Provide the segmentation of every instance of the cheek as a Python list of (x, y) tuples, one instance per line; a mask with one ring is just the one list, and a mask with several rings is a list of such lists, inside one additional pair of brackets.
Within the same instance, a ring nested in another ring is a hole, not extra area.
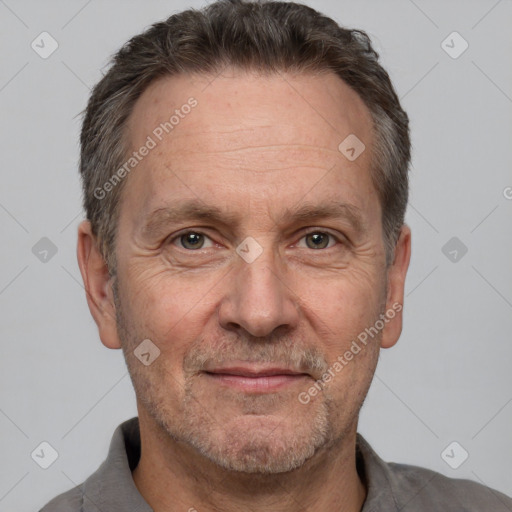
[[(147, 319), (151, 325), (157, 325), (160, 329), (165, 326), (169, 329), (180, 320), (199, 303), (202, 294), (200, 288), (193, 283), (182, 280), (169, 272), (168, 268), (150, 268), (157, 265), (152, 266), (139, 271), (136, 265), (128, 274), (125, 280), (129, 285), (127, 293), (137, 317)], [(162, 321), (166, 325), (161, 325)]]
[(375, 273), (359, 270), (349, 273), (335, 285), (333, 285), (323, 294), (320, 309), (321, 317), (329, 329), (324, 338), (324, 348), (331, 376), (325, 391), (337, 403), (351, 404), (355, 407), (362, 402), (370, 386), (379, 356), (382, 331), (371, 330), (385, 309), (385, 281)]
[(168, 362), (173, 367), (180, 366), (188, 346), (201, 335), (208, 317), (211, 313), (212, 301), (211, 296), (213, 283), (208, 279), (181, 279), (175, 275), (170, 275), (168, 270), (153, 272), (147, 269), (140, 273), (135, 267), (127, 276), (125, 280), (130, 285), (124, 294), (124, 303), (128, 304), (127, 313), (130, 322), (134, 327), (139, 336), (150, 339), (158, 346)]
[[(320, 340), (324, 340), (329, 357), (337, 356), (352, 339), (357, 336), (360, 332), (374, 323), (384, 305), (385, 293), (385, 285), (383, 280), (372, 270), (357, 269), (347, 270), (331, 274), (331, 279), (313, 280), (308, 280), (298, 289), (297, 293), (304, 315), (309, 317), (310, 324), (316, 325)], [(334, 355), (331, 351), (338, 352)]]

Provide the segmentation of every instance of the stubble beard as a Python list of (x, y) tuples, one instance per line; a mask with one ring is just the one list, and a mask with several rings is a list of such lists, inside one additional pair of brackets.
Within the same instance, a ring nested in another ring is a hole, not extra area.
[(220, 422), (214, 417), (215, 411), (209, 412), (208, 403), (201, 394), (194, 392), (195, 377), (186, 379), (181, 398), (170, 399), (168, 391), (177, 387), (171, 374), (158, 359), (149, 368), (143, 365), (134, 357), (133, 350), (143, 338), (138, 336), (137, 327), (128, 321), (115, 289), (116, 317), (117, 327), (129, 373), (138, 399), (153, 422), (174, 442), (188, 445), (205, 458), (227, 471), (252, 474), (269, 475), (289, 472), (301, 467), (320, 450), (326, 450), (343, 442), (357, 424), (357, 417), (367, 390), (361, 398), (357, 411), (353, 411), (352, 418), (345, 417), (343, 432), (336, 431), (334, 426), (339, 423), (340, 405), (331, 397), (327, 388), (323, 390), (318, 398), (306, 405), (301, 405), (299, 411), (306, 414), (266, 415), (264, 411), (279, 409), (279, 403), (285, 407), (286, 400), (298, 400), (295, 394), (272, 394), (249, 397), (240, 393), (230, 395), (230, 406), (235, 402), (240, 413), (227, 422)]

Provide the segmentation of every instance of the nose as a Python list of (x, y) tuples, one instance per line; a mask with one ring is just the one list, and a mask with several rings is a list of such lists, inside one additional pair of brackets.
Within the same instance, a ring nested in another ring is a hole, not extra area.
[(226, 292), (219, 309), (219, 321), (222, 327), (227, 330), (238, 330), (243, 329), (253, 337), (265, 337), (270, 335), (278, 328), (285, 330), (296, 328), (299, 317), (299, 312), (297, 306), (298, 298), (291, 284), (282, 269), (282, 265), (276, 264), (274, 256), (271, 250), (265, 248), (262, 253), (255, 261), (248, 263), (241, 258), (236, 264), (237, 268), (227, 276), (228, 281)]

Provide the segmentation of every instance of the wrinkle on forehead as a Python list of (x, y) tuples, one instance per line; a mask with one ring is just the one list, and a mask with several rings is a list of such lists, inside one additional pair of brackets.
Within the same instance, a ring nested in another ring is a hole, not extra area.
[(332, 72), (319, 75), (300, 75), (296, 78), (284, 74), (261, 77), (245, 73), (238, 73), (232, 78), (218, 77), (204, 90), (204, 82), (194, 75), (183, 75), (158, 79), (147, 88), (136, 103), (128, 122), (133, 147), (139, 147), (159, 123), (166, 120), (192, 96), (197, 99), (198, 104), (164, 139), (165, 144), (177, 148), (183, 144), (208, 150), (219, 146), (236, 147), (250, 140), (251, 144), (260, 145), (271, 143), (314, 145), (336, 151), (339, 143), (350, 133), (356, 133), (360, 139), (370, 143), (372, 119), (367, 107), (357, 93)]
[(369, 172), (369, 151), (365, 151), (352, 163), (337, 149), (340, 142), (353, 132), (364, 142), (367, 148), (371, 147), (372, 122), (370, 112), (355, 92), (333, 73), (320, 76), (300, 75), (296, 77), (274, 75), (264, 78), (243, 74), (228, 78), (220, 76), (205, 88), (205, 81), (189, 75), (162, 78), (150, 85), (136, 103), (128, 122), (133, 148), (140, 147), (158, 124), (165, 121), (192, 96), (199, 102), (146, 156), (128, 178), (135, 184), (123, 192), (130, 197), (128, 209), (133, 218), (159, 203), (167, 203), (172, 197), (191, 196), (216, 199), (221, 204), (232, 200), (253, 208), (264, 208), (262, 201), (274, 203), (274, 207), (284, 207), (309, 193), (309, 199), (325, 196), (340, 188), (340, 200), (350, 200), (364, 210), (373, 209), (376, 204)]

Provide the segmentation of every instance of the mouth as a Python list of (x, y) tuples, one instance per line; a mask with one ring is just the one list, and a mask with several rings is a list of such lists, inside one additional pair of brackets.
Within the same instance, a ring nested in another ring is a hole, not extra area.
[(236, 365), (217, 367), (205, 370), (203, 373), (212, 383), (237, 389), (240, 391), (250, 393), (259, 393), (274, 392), (284, 388), (301, 382), (306, 378), (310, 377), (309, 374), (284, 367), (279, 367), (267, 365), (253, 365), (246, 364), (242, 365)]

